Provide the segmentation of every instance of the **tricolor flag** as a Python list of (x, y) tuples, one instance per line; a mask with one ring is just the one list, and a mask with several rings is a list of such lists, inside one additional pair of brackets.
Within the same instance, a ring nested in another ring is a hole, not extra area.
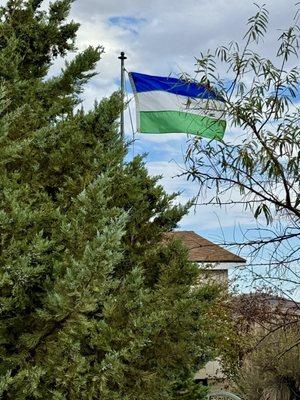
[(212, 139), (222, 139), (226, 126), (224, 115), (224, 100), (213, 91), (204, 86), (170, 77), (161, 77), (132, 72), (129, 75), (136, 103), (137, 117), (137, 131), (143, 133), (186, 133), (193, 134)]

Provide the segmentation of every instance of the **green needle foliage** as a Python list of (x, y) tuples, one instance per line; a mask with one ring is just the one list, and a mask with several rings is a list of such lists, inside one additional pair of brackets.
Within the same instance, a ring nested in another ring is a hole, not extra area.
[[(212, 321), (212, 311), (218, 296), (218, 289), (206, 286), (191, 289), (197, 278), (198, 268), (187, 261), (186, 251), (176, 242), (162, 240), (163, 233), (174, 229), (188, 208), (171, 205), (175, 195), (169, 196), (157, 183), (158, 179), (148, 176), (142, 159), (138, 157), (128, 164), (123, 161), (127, 150), (119, 137), (117, 120), (124, 103), (119, 93), (103, 100), (87, 113), (77, 108), (84, 85), (94, 74), (94, 69), (101, 56), (102, 48), (88, 48), (68, 63), (58, 76), (49, 77), (49, 69), (57, 57), (65, 57), (69, 51), (75, 50), (74, 43), (78, 24), (66, 21), (72, 1), (62, 0), (52, 3), (48, 11), (40, 11), (40, 0), (10, 0), (0, 11), (0, 224), (1, 239), (0, 266), (0, 398), (5, 399), (65, 399), (138, 400), (183, 398), (177, 383), (190, 378), (197, 365), (212, 354), (214, 340), (218, 333)], [(187, 390), (188, 383), (180, 386)]]

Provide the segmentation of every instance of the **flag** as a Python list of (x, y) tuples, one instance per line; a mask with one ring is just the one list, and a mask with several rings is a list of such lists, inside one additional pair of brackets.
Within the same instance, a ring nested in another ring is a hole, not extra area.
[(212, 139), (222, 139), (226, 126), (224, 115), (225, 104), (223, 99), (212, 90), (193, 82), (187, 82), (183, 80), (171, 77), (163, 77), (147, 75), (134, 72), (130, 72), (129, 76), (135, 99), (137, 115), (137, 131), (143, 133), (175, 133), (179, 132), (193, 134)]

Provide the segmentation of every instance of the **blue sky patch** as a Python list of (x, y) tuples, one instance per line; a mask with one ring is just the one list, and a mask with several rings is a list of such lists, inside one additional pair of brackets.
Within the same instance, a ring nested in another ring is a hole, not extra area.
[(112, 16), (108, 18), (108, 22), (109, 26), (116, 26), (120, 27), (125, 30), (129, 31), (137, 36), (138, 32), (138, 26), (146, 22), (146, 18), (139, 18), (132, 16)]

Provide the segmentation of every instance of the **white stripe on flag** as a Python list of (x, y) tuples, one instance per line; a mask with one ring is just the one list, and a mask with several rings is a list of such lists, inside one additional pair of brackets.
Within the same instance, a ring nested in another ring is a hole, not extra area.
[(136, 93), (137, 103), (139, 106), (139, 111), (177, 111), (206, 116), (217, 119), (224, 119), (224, 103), (217, 100), (197, 99), (162, 91), (150, 91), (146, 92), (142, 92)]

